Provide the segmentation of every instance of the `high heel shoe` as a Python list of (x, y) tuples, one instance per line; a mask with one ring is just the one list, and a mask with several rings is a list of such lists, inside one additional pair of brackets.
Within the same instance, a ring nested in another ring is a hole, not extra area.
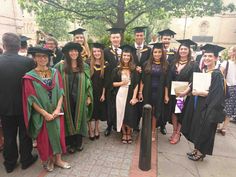
[(94, 133), (92, 137), (92, 133), (89, 131), (88, 130), (89, 138), (91, 141), (94, 141), (95, 139)]
[(133, 142), (132, 139), (131, 134), (127, 134), (127, 143), (130, 144)]
[(192, 151), (187, 153), (186, 152), (187, 156), (192, 156), (196, 154), (197, 154), (197, 150), (195, 149)]
[(177, 144), (180, 140), (181, 134), (180, 133), (176, 133), (170, 142), (170, 144)]
[(123, 134), (122, 137), (121, 141), (122, 141), (123, 144), (127, 144), (127, 134)]
[(94, 135), (95, 133), (95, 139), (99, 139), (100, 137), (99, 131), (97, 132), (95, 131)]
[(202, 160), (206, 157), (205, 156), (204, 154), (198, 155), (200, 154), (196, 154), (192, 156), (188, 156), (189, 159), (195, 161), (200, 161), (198, 160), (202, 161), (204, 161)]

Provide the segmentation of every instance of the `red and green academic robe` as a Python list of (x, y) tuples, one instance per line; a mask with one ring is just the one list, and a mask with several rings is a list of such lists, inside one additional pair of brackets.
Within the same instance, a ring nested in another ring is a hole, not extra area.
[[(93, 102), (92, 85), (90, 77), (90, 70), (89, 66), (85, 63), (84, 64), (84, 72), (81, 73), (77, 72), (76, 76), (78, 80), (78, 86), (76, 102), (75, 115), (74, 120), (72, 117), (69, 92), (69, 78), (68, 74), (64, 71), (64, 61), (62, 61), (55, 66), (59, 71), (62, 77), (63, 81), (65, 96), (63, 107), (64, 107), (65, 118), (66, 136), (69, 136), (79, 134), (85, 136), (87, 136), (87, 122), (91, 119), (93, 108)], [(86, 105), (87, 96), (91, 98), (91, 103), (90, 105)]]
[[(64, 95), (62, 81), (61, 77), (59, 73), (56, 69), (50, 68), (52, 74), (51, 75), (52, 82), (51, 86), (47, 86), (43, 81), (41, 77), (33, 70), (27, 73), (23, 78), (23, 105), (24, 119), (29, 135), (33, 138), (37, 140), (37, 146), (40, 157), (42, 161), (46, 161), (51, 156), (60, 153), (66, 153), (65, 137), (64, 122), (64, 118), (65, 117), (61, 116), (51, 121), (46, 121), (41, 114), (40, 114), (33, 109), (32, 104), (35, 103), (45, 110), (49, 113), (52, 113), (55, 109), (61, 96)], [(51, 99), (49, 99), (49, 91), (51, 91)]]

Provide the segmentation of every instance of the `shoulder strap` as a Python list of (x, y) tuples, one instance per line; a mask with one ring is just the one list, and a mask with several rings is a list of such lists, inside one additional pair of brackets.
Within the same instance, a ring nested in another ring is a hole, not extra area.
[(227, 77), (229, 65), (229, 61), (227, 59), (227, 62), (225, 70), (225, 79)]

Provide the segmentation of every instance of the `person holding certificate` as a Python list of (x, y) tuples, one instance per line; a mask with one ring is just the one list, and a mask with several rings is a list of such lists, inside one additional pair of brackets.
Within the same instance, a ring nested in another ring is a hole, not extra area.
[[(225, 114), (224, 110), (225, 104), (225, 100), (224, 77), (219, 69), (215, 69), (215, 65), (218, 57), (218, 53), (225, 48), (215, 45), (207, 44), (202, 48), (206, 51), (203, 56), (204, 58), (204, 64), (207, 68), (202, 71), (203, 72), (211, 74), (211, 78), (210, 85), (208, 90), (201, 90), (193, 89), (192, 94), (186, 107), (185, 117), (183, 123), (182, 132), (187, 139), (194, 144), (194, 151), (187, 153), (189, 159), (194, 161), (203, 160), (206, 155), (212, 155), (214, 145), (215, 133), (217, 128), (217, 124), (224, 121)], [(193, 81), (193, 85), (195, 84)]]
[[(170, 102), (171, 120), (173, 127), (173, 132), (169, 140), (171, 144), (175, 144), (179, 142), (181, 134), (180, 132), (181, 128), (183, 113), (184, 102), (188, 93), (189, 93), (190, 89), (189, 84), (186, 85), (186, 82), (191, 83), (192, 77), (194, 71), (199, 71), (199, 67), (198, 66), (193, 60), (192, 62), (190, 46), (192, 45), (196, 45), (196, 43), (188, 39), (183, 39), (185, 40), (176, 40), (182, 44), (179, 47), (177, 52), (176, 59), (171, 65), (169, 70), (167, 79), (168, 87), (175, 91), (171, 93)], [(175, 85), (173, 81), (178, 81), (178, 87), (173, 88)]]

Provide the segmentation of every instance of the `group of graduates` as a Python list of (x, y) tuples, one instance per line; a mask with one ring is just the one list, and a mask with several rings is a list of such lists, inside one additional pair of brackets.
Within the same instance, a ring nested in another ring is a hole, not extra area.
[[(70, 164), (62, 160), (61, 155), (66, 152), (72, 153), (83, 150), (83, 137), (88, 136), (90, 140), (99, 139), (99, 120), (107, 121), (107, 127), (104, 135), (108, 137), (113, 129), (121, 133), (121, 143), (128, 144), (132, 143), (132, 132), (139, 129), (139, 123), (142, 116), (142, 106), (149, 103), (152, 107), (152, 141), (156, 141), (156, 127), (159, 126), (162, 134), (166, 134), (165, 123), (170, 122), (173, 126), (173, 132), (168, 141), (172, 144), (178, 144), (182, 132), (185, 137), (194, 144), (195, 148), (192, 152), (187, 153), (189, 159), (196, 161), (204, 158), (206, 154), (211, 155), (213, 149), (215, 133), (218, 123), (224, 121), (224, 102), (225, 98), (224, 83), (224, 78), (219, 69), (214, 69), (220, 51), (225, 49), (217, 45), (207, 44), (201, 48), (205, 51), (203, 55), (204, 69), (200, 71), (198, 63), (192, 59), (191, 46), (198, 45), (189, 39), (177, 40), (180, 44), (178, 51), (170, 50), (170, 42), (176, 33), (168, 29), (159, 32), (161, 42), (151, 43), (150, 47), (144, 44), (145, 32), (145, 27), (135, 27), (134, 32), (135, 40), (134, 45), (120, 45), (122, 29), (118, 28), (109, 28), (111, 47), (105, 48), (101, 43), (93, 43), (90, 51), (87, 44), (81, 27), (69, 33), (74, 35), (74, 40), (65, 44), (59, 57), (55, 54), (57, 50), (55, 40), (49, 39), (45, 47), (29, 47), (26, 54), (34, 59), (33, 60), (17, 54), (19, 50), (19, 37), (11, 33), (4, 33), (3, 40), (4, 54), (0, 56), (0, 81), (5, 86), (0, 88), (0, 96), (1, 100), (0, 113), (2, 119), (3, 131), (5, 140), (4, 145), (4, 165), (7, 172), (12, 172), (16, 165), (18, 154), (16, 141), (17, 127), (20, 127), (20, 150), (22, 169), (25, 169), (37, 160), (37, 156), (31, 155), (32, 145), (32, 139), (36, 140), (39, 155), (47, 171), (53, 171), (55, 165), (65, 169), (71, 168)], [(211, 74), (211, 84), (208, 91), (203, 92), (196, 90), (192, 91), (193, 72), (205, 72)], [(177, 91), (171, 95), (171, 86), (173, 81), (181, 81), (189, 83), (185, 90)]]

